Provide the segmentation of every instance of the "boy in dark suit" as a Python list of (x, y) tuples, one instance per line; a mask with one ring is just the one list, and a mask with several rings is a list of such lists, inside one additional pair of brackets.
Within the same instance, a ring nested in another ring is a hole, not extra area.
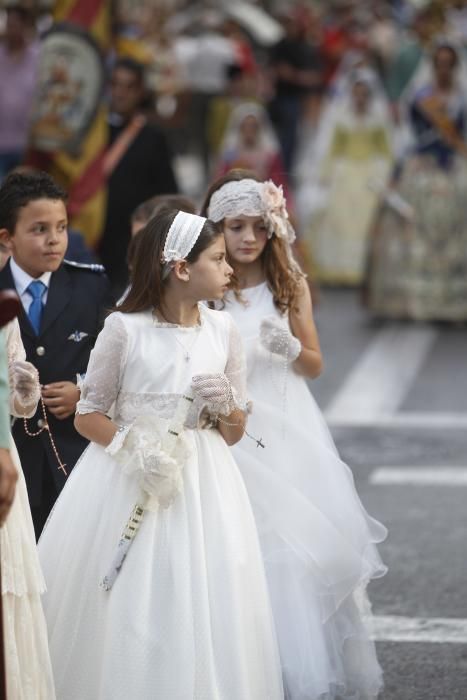
[(11, 251), (11, 259), (0, 273), (0, 289), (15, 288), (24, 306), (19, 321), (27, 358), (39, 370), (45, 414), (40, 404), (36, 415), (25, 426), (21, 420), (15, 422), (13, 433), (26, 479), (35, 529), (38, 537), (66, 478), (65, 473), (59, 466), (59, 458), (69, 473), (88, 443), (74, 430), (73, 421), (76, 405), (80, 395), (76, 377), (86, 371), (90, 353), (101, 326), (106, 305), (110, 302), (108, 295), (108, 281), (101, 266), (66, 262), (64, 257), (68, 242), (67, 232), (66, 195), (46, 173), (13, 173), (0, 185), (0, 241)]

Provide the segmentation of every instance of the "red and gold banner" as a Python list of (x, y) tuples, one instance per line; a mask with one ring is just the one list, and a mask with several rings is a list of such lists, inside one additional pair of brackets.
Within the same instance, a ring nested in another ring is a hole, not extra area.
[(70, 225), (81, 231), (89, 245), (96, 246), (103, 229), (106, 207), (106, 181), (101, 165), (108, 141), (107, 110), (102, 98), (105, 78), (104, 58), (112, 44), (111, 0), (58, 0), (55, 4), (54, 15), (55, 25), (44, 40), (38, 82), (38, 97), (32, 119), (30, 163), (48, 170), (69, 192), (69, 205)]

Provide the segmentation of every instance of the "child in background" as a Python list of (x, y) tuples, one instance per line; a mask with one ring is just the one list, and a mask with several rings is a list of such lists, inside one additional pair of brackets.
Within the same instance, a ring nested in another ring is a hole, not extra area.
[(175, 194), (168, 194), (166, 195), (157, 195), (141, 203), (134, 211), (131, 217), (131, 234), (133, 238), (148, 222), (160, 207), (168, 207), (192, 214), (196, 214), (196, 206), (190, 198), (183, 195)]

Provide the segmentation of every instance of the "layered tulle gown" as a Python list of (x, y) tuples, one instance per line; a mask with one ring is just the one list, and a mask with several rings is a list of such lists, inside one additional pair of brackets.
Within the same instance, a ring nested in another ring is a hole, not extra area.
[(267, 283), (241, 291), (243, 300), (237, 301), (232, 294), (226, 301), (225, 311), (235, 319), (246, 347), (248, 371), (248, 395), (254, 404), (247, 428), (252, 437), (263, 440), (264, 449), (246, 436), (232, 449), (246, 484), (257, 522), (278, 637), (285, 687), (285, 697), (289, 700), (361, 700), (376, 697), (382, 685), (382, 675), (369, 634), (370, 609), (365, 590), (369, 580), (384, 575), (385, 571), (375, 545), (386, 537), (386, 528), (367, 514), (358, 496), (351, 471), (339, 456), (321, 413), (310, 392), (304, 378), (299, 376), (278, 357), (265, 350), (259, 342), (260, 322), (268, 316), (280, 317), (286, 326), (289, 320), (277, 312)]
[[(229, 449), (217, 429), (197, 429), (196, 415), (190, 416), (184, 433), (189, 455), (183, 466), (181, 490), (169, 508), (147, 512), (111, 591), (99, 586), (111, 565), (122, 530), (140, 494), (137, 475), (127, 471), (99, 445), (91, 443), (72, 472), (40, 540), (40, 555), (48, 588), (45, 605), (58, 698), (66, 700), (283, 700), (283, 690), (275, 631), (254, 518), (241, 475)], [(142, 417), (153, 421), (155, 429), (162, 419), (170, 421), (194, 374), (225, 372), (236, 389), (239, 401), (245, 398), (243, 356), (235, 329), (227, 315), (203, 307), (200, 326), (188, 328), (155, 322), (151, 313), (110, 314), (92, 353), (78, 411), (107, 413), (115, 401), (115, 420), (123, 426)]]

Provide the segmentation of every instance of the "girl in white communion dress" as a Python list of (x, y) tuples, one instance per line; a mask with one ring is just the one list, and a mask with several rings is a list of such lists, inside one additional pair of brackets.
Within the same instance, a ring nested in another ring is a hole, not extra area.
[[(202, 299), (222, 299), (232, 272), (226, 261), (224, 237), (212, 223), (191, 214), (167, 210), (159, 212), (139, 235), (130, 291), (117, 312), (110, 314), (93, 350), (78, 406), (77, 429), (91, 441), (56, 504), (38, 546), (48, 588), (45, 605), (58, 698), (62, 700), (283, 700), (283, 691), (276, 637), (255, 523), (244, 484), (228, 445), (242, 438), (245, 415), (245, 361), (238, 333), (230, 317), (199, 304)], [(115, 401), (114, 420), (105, 416)]]
[(244, 478), (257, 522), (278, 637), (287, 700), (360, 700), (377, 697), (382, 684), (381, 671), (364, 620), (370, 612), (365, 590), (368, 581), (386, 573), (375, 546), (387, 536), (385, 528), (366, 514), (355, 490), (352, 473), (340, 459), (323, 418), (306, 384), (305, 377), (314, 378), (321, 372), (322, 360), (317, 332), (313, 320), (310, 294), (305, 280), (291, 253), (294, 232), (289, 222), (282, 190), (270, 182), (261, 182), (249, 171), (234, 170), (211, 185), (202, 211), (213, 221), (223, 223), (228, 259), (235, 272), (223, 306), (239, 327), (247, 352), (248, 394), (254, 404), (248, 431), (262, 442), (257, 446), (245, 437), (233, 450)]

